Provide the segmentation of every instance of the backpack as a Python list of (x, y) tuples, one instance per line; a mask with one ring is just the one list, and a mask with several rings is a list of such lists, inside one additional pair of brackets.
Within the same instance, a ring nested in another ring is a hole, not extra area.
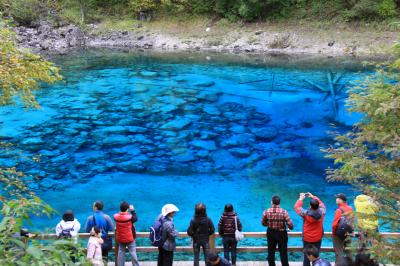
[(74, 225), (70, 228), (66, 229), (62, 228), (61, 224), (60, 226), (62, 230), (59, 236), (57, 237), (60, 238), (72, 238), (72, 236), (71, 232), (74, 231)]
[(160, 247), (164, 244), (164, 241), (162, 239), (162, 234), (163, 220), (161, 217), (159, 220), (158, 218), (150, 228), (150, 232), (149, 237), (150, 241), (153, 246)]
[(340, 208), (342, 215), (338, 223), (338, 226), (336, 230), (335, 235), (339, 237), (341, 240), (345, 240), (348, 235), (352, 233), (353, 233), (354, 229), (353, 225), (354, 223), (354, 218), (347, 216), (349, 215), (344, 215), (344, 210), (341, 208)]

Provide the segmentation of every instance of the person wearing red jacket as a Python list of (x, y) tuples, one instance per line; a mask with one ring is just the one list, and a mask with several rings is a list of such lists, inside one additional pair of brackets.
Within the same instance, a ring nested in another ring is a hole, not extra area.
[(129, 205), (125, 200), (120, 205), (120, 212), (113, 215), (116, 225), (116, 240), (118, 243), (118, 248), (117, 265), (121, 266), (125, 265), (125, 254), (126, 248), (128, 248), (131, 258), (133, 266), (139, 266), (138, 260), (136, 252), (135, 231), (134, 223), (138, 220), (133, 205)]
[(338, 209), (335, 212), (334, 219), (332, 225), (332, 233), (333, 245), (335, 252), (336, 257), (336, 261), (335, 266), (339, 262), (345, 257), (352, 260), (352, 256), (350, 248), (351, 243), (351, 239), (347, 238), (343, 240), (339, 237), (335, 235), (340, 221), (342, 216), (346, 216), (350, 217), (353, 216), (353, 211), (352, 207), (347, 204), (347, 199), (345, 194), (341, 193), (335, 195), (336, 199), (336, 204), (338, 205)]
[[(301, 193), (294, 207), (297, 214), (303, 218), (303, 247), (309, 246), (311, 245), (316, 247), (319, 252), (321, 245), (323, 234), (323, 223), (325, 216), (326, 212), (326, 208), (323, 202), (317, 197), (308, 192), (309, 193)], [(310, 205), (310, 209), (303, 209), (303, 200), (307, 197), (311, 198)], [(303, 262), (303, 266), (310, 266), (310, 262), (307, 256), (304, 256)]]

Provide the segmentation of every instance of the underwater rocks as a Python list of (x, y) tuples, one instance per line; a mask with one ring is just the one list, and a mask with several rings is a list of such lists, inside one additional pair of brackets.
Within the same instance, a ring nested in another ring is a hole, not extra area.
[(40, 137), (32, 137), (34, 138), (29, 138), (23, 139), (21, 143), (22, 145), (33, 146), (40, 145), (44, 144), (44, 140)]
[(271, 126), (267, 126), (269, 127), (256, 128), (252, 128), (250, 129), (251, 131), (256, 137), (258, 139), (266, 141), (270, 141), (276, 138), (278, 134), (278, 130), (275, 127)]
[(191, 120), (190, 120), (186, 118), (182, 117), (183, 118), (177, 118), (172, 121), (169, 122), (160, 127), (161, 129), (168, 130), (180, 130), (186, 127), (191, 124)]
[[(95, 88), (85, 97), (90, 98), (95, 97), (95, 101), (73, 98), (69, 100), (63, 98), (63, 105), (59, 107), (58, 114), (51, 120), (31, 127), (12, 138), (19, 146), (23, 154), (41, 154), (41, 161), (35, 164), (21, 163), (25, 170), (33, 169), (32, 173), (39, 173), (54, 180), (68, 178), (85, 180), (100, 173), (105, 173), (119, 171), (132, 173), (145, 171), (159, 173), (167, 171), (203, 173), (212, 172), (246, 171), (251, 167), (265, 165), (261, 162), (285, 149), (285, 145), (270, 145), (276, 142), (286, 142), (285, 136), (278, 135), (278, 125), (274, 125), (269, 115), (258, 111), (253, 107), (237, 101), (221, 101), (223, 93), (183, 87), (159, 88), (153, 91), (144, 86), (135, 86), (127, 85), (125, 91), (114, 94), (112, 89), (107, 89), (108, 93), (100, 94), (101, 88)], [(140, 75), (147, 78), (155, 76), (154, 71), (142, 70)], [(157, 79), (167, 74), (157, 73)]]
[(193, 85), (197, 87), (210, 87), (215, 85), (215, 82), (213, 81), (202, 81), (204, 82), (200, 82), (193, 84)]
[(140, 75), (144, 77), (153, 78), (158, 76), (159, 75), (158, 72), (152, 71), (140, 71), (139, 74)]
[(214, 141), (194, 140), (196, 141), (192, 141), (191, 143), (194, 147), (211, 151), (217, 149)]

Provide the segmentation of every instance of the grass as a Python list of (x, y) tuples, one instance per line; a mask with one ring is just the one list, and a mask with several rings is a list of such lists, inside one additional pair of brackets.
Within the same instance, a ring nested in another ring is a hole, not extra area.
[[(326, 47), (329, 42), (335, 41), (334, 49), (340, 46), (343, 51), (350, 49), (354, 46), (370, 47), (371, 53), (381, 53), (391, 47), (397, 39), (398, 33), (400, 30), (400, 23), (393, 22), (392, 24), (380, 23), (333, 23), (325, 21), (302, 20), (272, 21), (253, 23), (239, 23), (231, 22), (226, 19), (215, 19), (207, 17), (194, 16), (194, 17), (182, 16), (159, 16), (151, 21), (138, 21), (130, 17), (123, 17), (119, 18), (111, 17), (102, 17), (96, 25), (95, 29), (91, 30), (92, 34), (99, 35), (115, 31), (127, 31), (145, 35), (150, 33), (155, 34), (162, 34), (166, 36), (171, 36), (185, 43), (192, 43), (198, 40), (210, 46), (226, 45), (235, 43), (235, 45), (247, 44), (264, 43), (271, 48), (284, 48), (291, 44), (291, 40), (278, 36), (300, 36), (301, 47), (313, 47), (316, 43)], [(255, 35), (259, 31), (263, 31), (263, 35)], [(298, 43), (293, 43), (293, 45), (298, 45)], [(138, 27), (139, 23), (142, 27)]]
[(134, 26), (141, 23), (135, 19), (129, 18), (116, 19), (118, 18), (104, 18), (101, 22), (97, 24), (97, 27), (93, 30), (92, 34), (99, 35), (115, 31), (132, 31), (138, 27)]

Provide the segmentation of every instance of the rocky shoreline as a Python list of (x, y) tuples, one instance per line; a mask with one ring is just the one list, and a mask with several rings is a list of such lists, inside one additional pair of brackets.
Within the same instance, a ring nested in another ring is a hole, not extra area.
[[(216, 35), (183, 36), (175, 35), (163, 30), (148, 27), (144, 30), (141, 24), (132, 25), (133, 30), (113, 30), (100, 34), (94, 34), (98, 25), (90, 24), (83, 30), (79, 27), (71, 25), (56, 28), (46, 23), (41, 23), (37, 28), (16, 27), (17, 38), (22, 47), (28, 48), (37, 53), (56, 53), (65, 54), (69, 49), (78, 48), (121, 48), (166, 51), (210, 51), (210, 52), (280, 54), (296, 55), (303, 54), (329, 56), (359, 56), (380, 57), (388, 55), (388, 51), (382, 47), (386, 44), (390, 48), (390, 43), (394, 43), (396, 39), (395, 35), (375, 37), (373, 41), (366, 43), (356, 38), (353, 40), (337, 41), (335, 36), (329, 39), (322, 39), (317, 41), (305, 33), (291, 31), (281, 32), (264, 30), (240, 32), (227, 32), (225, 36), (216, 37)], [(206, 27), (205, 31), (213, 30)]]

